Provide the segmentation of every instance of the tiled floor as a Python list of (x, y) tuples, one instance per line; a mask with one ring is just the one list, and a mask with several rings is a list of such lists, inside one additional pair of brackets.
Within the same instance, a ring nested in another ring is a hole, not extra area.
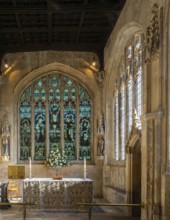
[[(26, 218), (25, 220), (71, 220), (88, 220), (88, 214), (87, 212), (83, 213), (79, 212), (60, 212), (54, 211), (56, 212), (50, 211), (51, 212), (39, 211), (32, 211), (28, 209), (27, 210), (26, 214)], [(139, 220), (139, 218), (131, 218), (122, 216), (121, 212), (116, 209), (117, 208), (111, 207), (97, 207), (99, 208), (94, 208), (93, 211), (91, 220)], [(14, 205), (7, 209), (0, 209), (0, 220), (23, 220), (23, 207), (14, 203), (17, 203), (13, 201)]]

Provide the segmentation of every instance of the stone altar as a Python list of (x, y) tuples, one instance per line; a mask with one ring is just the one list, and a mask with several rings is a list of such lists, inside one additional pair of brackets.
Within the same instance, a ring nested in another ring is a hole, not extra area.
[(50, 210), (79, 211), (83, 211), (87, 209), (87, 207), (84, 207), (77, 204), (78, 203), (91, 203), (93, 199), (93, 181), (89, 179), (73, 178), (64, 178), (61, 180), (54, 180), (51, 178), (32, 178), (30, 179), (28, 178), (23, 180), (23, 201), (27, 203), (33, 203), (36, 205), (34, 206), (29, 206), (29, 208), (34, 209)]

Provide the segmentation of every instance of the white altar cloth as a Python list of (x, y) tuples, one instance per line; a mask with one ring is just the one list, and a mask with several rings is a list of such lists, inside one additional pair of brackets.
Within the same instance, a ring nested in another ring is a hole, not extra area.
[(69, 181), (67, 182), (75, 181), (73, 182), (79, 181), (77, 182), (86, 181), (93, 181), (91, 179), (87, 179), (86, 177), (86, 179), (82, 178), (63, 178), (60, 180), (58, 180), (50, 178), (27, 178), (23, 180), (24, 182), (27, 181), (32, 181), (30, 182), (35, 181), (61, 181), (59, 182), (64, 181)]
[(83, 207), (77, 204), (80, 203), (91, 203), (93, 199), (93, 182), (91, 179), (75, 178), (64, 178), (61, 180), (55, 180), (51, 178), (28, 178), (23, 180), (23, 201), (27, 203), (33, 203), (36, 205), (34, 206), (30, 205), (30, 208), (48, 210), (80, 210), (80, 208), (87, 209), (87, 207)]

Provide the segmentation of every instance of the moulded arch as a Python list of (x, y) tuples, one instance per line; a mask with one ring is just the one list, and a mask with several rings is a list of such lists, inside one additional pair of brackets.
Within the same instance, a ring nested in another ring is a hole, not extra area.
[[(64, 74), (78, 81), (79, 82), (88, 90), (92, 97), (93, 101), (93, 118), (95, 122), (97, 120), (97, 113), (96, 113), (100, 107), (100, 98), (99, 100), (100, 95), (100, 91), (96, 82), (94, 78), (94, 80), (90, 78), (82, 72), (81, 71), (70, 66), (66, 65), (62, 63), (55, 62), (50, 64), (49, 64), (39, 68), (35, 69), (27, 74), (27, 75), (20, 80), (19, 83), (15, 86), (13, 94), (14, 94), (13, 105), (13, 109), (14, 115), (17, 117), (13, 117), (13, 125), (14, 123), (13, 129), (13, 133), (15, 134), (19, 134), (18, 129), (18, 116), (17, 118), (18, 112), (18, 103), (19, 95), (23, 90), (25, 88), (30, 84), (37, 78), (52, 72), (57, 73)], [(93, 138), (92, 137), (94, 146), (92, 155), (96, 156), (95, 155), (96, 147), (96, 133), (94, 133)], [(14, 136), (13, 140), (13, 144), (15, 147), (19, 145), (18, 144), (19, 136)], [(93, 125), (93, 132), (97, 129), (95, 123)], [(93, 157), (94, 159), (95, 161), (95, 157)], [(89, 82), (90, 79), (90, 84)]]
[(113, 88), (113, 83), (111, 82), (114, 82), (117, 71), (122, 55), (122, 51), (124, 51), (124, 49), (129, 39), (134, 35), (143, 32), (142, 26), (134, 22), (130, 22), (132, 23), (127, 24), (123, 27), (120, 30), (113, 45), (109, 54), (109, 55), (112, 59), (113, 60), (109, 63), (107, 64), (106, 62), (107, 70), (107, 75), (106, 84), (107, 84), (106, 88), (106, 92)]
[[(114, 113), (110, 110), (110, 108), (113, 104), (113, 96), (114, 90), (117, 74), (118, 67), (124, 50), (127, 43), (130, 38), (136, 34), (143, 33), (143, 29), (141, 25), (135, 22), (130, 22), (121, 28), (116, 36), (116, 38), (110, 38), (109, 46), (107, 49), (110, 49), (110, 52), (106, 52), (109, 53), (104, 56), (108, 60), (105, 64), (106, 76), (105, 83), (104, 88), (105, 86), (105, 91), (104, 95), (105, 99), (106, 114), (106, 118), (113, 118), (112, 114)], [(108, 133), (106, 135), (106, 140), (109, 140), (109, 137), (113, 137), (112, 136), (112, 126), (113, 123), (111, 119), (110, 121), (106, 126), (107, 131), (108, 129)], [(110, 140), (110, 143), (113, 143), (113, 140)], [(114, 45), (111, 47), (110, 45)], [(110, 145), (109, 143), (108, 141), (108, 145)], [(108, 152), (109, 154), (109, 150), (108, 148)]]
[(56, 72), (65, 74), (74, 78), (75, 79), (76, 79), (84, 85), (85, 85), (93, 97), (96, 95), (97, 87), (97, 86), (94, 79), (94, 84), (92, 79), (90, 84), (89, 82), (89, 78), (82, 72), (70, 66), (66, 65), (62, 63), (54, 62), (55, 63), (48, 64), (42, 67), (36, 69), (30, 72), (22, 79), (20, 81), (16, 86), (14, 89), (14, 95), (20, 93), (24, 87), (25, 87), (30, 83), (36, 78), (44, 75), (51, 72)]

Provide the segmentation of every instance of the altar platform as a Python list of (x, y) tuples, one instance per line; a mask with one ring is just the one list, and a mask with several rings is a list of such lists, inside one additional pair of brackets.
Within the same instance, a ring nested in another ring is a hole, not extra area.
[(36, 209), (56, 211), (87, 211), (88, 207), (84, 207), (77, 204), (79, 203), (91, 203), (93, 200), (93, 181), (89, 179), (73, 178), (64, 178), (61, 180), (55, 180), (51, 178), (32, 178), (30, 179), (28, 178), (23, 180), (23, 202), (32, 204), (36, 204), (34, 205), (29, 206), (29, 209)]

